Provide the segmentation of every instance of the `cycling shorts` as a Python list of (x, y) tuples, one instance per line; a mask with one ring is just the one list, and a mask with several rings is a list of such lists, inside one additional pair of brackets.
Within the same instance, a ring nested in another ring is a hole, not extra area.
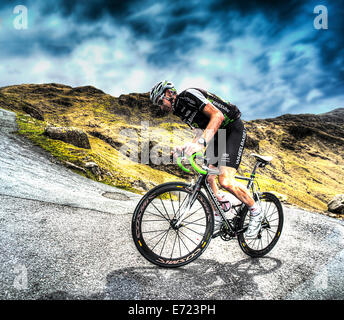
[(241, 162), (242, 156), (244, 150), (246, 139), (246, 130), (243, 123), (240, 118), (229, 124), (227, 127), (218, 130), (215, 134), (213, 138), (209, 143), (206, 152), (206, 156), (211, 164), (218, 167), (222, 166), (231, 167), (238, 169)]

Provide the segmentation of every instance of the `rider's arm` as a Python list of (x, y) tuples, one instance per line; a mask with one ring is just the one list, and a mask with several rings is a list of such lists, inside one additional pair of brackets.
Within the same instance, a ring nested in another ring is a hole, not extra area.
[(203, 130), (199, 128), (195, 128), (194, 131), (195, 129), (195, 136), (193, 140), (192, 139), (192, 143), (196, 143), (199, 139), (200, 138), (202, 137), (203, 131)]
[(201, 103), (199, 110), (205, 114), (210, 120), (202, 135), (199, 136), (198, 133), (194, 139), (193, 138), (193, 143), (196, 143), (201, 136), (206, 140), (207, 144), (213, 137), (218, 130), (224, 120), (224, 116), (222, 112), (206, 99), (200, 91), (196, 89), (187, 89), (186, 94), (195, 101), (197, 101)]
[(216, 108), (213, 104), (209, 103), (203, 108), (203, 113), (208, 116), (210, 120), (206, 128), (201, 136), (205, 139), (208, 144), (220, 127), (224, 119), (224, 116), (222, 112)]

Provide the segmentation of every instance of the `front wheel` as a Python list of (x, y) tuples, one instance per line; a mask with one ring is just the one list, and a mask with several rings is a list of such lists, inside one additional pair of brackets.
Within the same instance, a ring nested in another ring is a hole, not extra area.
[[(141, 254), (149, 261), (157, 265), (164, 267), (177, 267), (182, 266), (196, 259), (202, 254), (209, 244), (213, 230), (214, 220), (211, 207), (207, 198), (202, 192), (199, 192), (191, 207), (187, 211), (185, 209), (193, 191), (187, 184), (178, 182), (173, 182), (160, 185), (151, 190), (141, 199), (134, 212), (132, 223), (132, 234), (135, 245)], [(186, 211), (183, 219), (180, 224), (178, 218)]]
[[(283, 226), (283, 208), (278, 198), (270, 192), (265, 192), (260, 195), (260, 201), (264, 216), (262, 223), (261, 229), (256, 238), (246, 238), (244, 231), (238, 235), (238, 241), (241, 249), (248, 255), (252, 257), (262, 257), (272, 250), (272, 249), (276, 244), (280, 237)], [(249, 220), (248, 208), (244, 207), (240, 217), (238, 228), (241, 230), (246, 230)]]

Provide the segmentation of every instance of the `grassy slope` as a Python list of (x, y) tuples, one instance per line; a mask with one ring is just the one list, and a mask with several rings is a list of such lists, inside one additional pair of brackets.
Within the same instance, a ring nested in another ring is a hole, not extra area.
[[(164, 182), (179, 180), (173, 175), (153, 169), (146, 165), (139, 164), (129, 160), (118, 151), (107, 143), (100, 139), (88, 134), (91, 146), (91, 150), (82, 149), (60, 141), (51, 139), (43, 135), (44, 129), (47, 125), (62, 126), (71, 126), (80, 128), (86, 132), (91, 131), (99, 132), (120, 142), (126, 142), (127, 138), (118, 135), (122, 130), (127, 129), (140, 130), (139, 118), (135, 112), (129, 112), (127, 116), (119, 116), (115, 114), (113, 108), (119, 107), (113, 97), (104, 94), (76, 93), (71, 94), (70, 87), (60, 86), (56, 87), (49, 85), (40, 86), (36, 85), (24, 85), (17, 87), (8, 87), (1, 90), (0, 106), (16, 112), (18, 116), (19, 133), (27, 137), (36, 144), (48, 151), (55, 157), (63, 162), (67, 161), (83, 168), (86, 162), (96, 162), (104, 174), (96, 176), (88, 169), (84, 172), (76, 169), (77, 172), (91, 178), (114, 186), (141, 193), (146, 189)], [(36, 120), (22, 111), (23, 104), (29, 104), (38, 108), (44, 113), (44, 121)], [(40, 88), (45, 88), (37, 93), (31, 93)], [(54, 94), (50, 93), (53, 88)], [(130, 146), (130, 142), (125, 144)]]
[[(78, 172), (90, 178), (119, 187), (141, 193), (157, 184), (169, 181), (181, 180), (176, 166), (151, 166), (130, 161), (118, 151), (123, 148), (140, 151), (148, 136), (150, 141), (149, 149), (155, 148), (159, 155), (162, 148), (181, 144), (193, 137), (186, 125), (175, 118), (166, 118), (152, 110), (147, 94), (132, 94), (115, 98), (92, 87), (72, 88), (67, 86), (52, 84), (44, 85), (25, 85), (0, 88), (0, 106), (18, 113), (19, 133), (24, 135), (62, 161), (67, 161), (84, 168), (86, 162), (92, 161), (97, 163), (101, 170), (101, 175), (96, 175), (88, 169)], [(307, 136), (297, 142), (295, 150), (291, 150), (282, 146), (282, 142), (295, 143), (287, 131), (285, 123), (281, 122), (260, 120), (246, 122), (249, 135), (257, 144), (245, 149), (243, 160), (239, 173), (243, 174), (252, 168), (255, 160), (247, 156), (252, 152), (274, 156), (273, 164), (258, 172), (259, 183), (262, 189), (275, 191), (287, 196), (289, 202), (304, 208), (323, 211), (327, 209), (327, 203), (335, 194), (344, 193), (342, 182), (344, 175), (343, 157), (344, 151), (340, 145), (325, 143), (313, 135)], [(49, 139), (43, 135), (44, 128), (48, 125), (79, 127), (89, 135), (91, 150), (81, 149), (60, 141)], [(44, 121), (36, 120), (23, 112), (23, 107), (28, 105), (39, 110), (44, 114)], [(139, 146), (122, 134), (129, 129), (132, 135), (139, 138)], [(149, 133), (143, 130), (142, 121), (149, 121), (150, 127)]]
[[(272, 137), (270, 133), (270, 139), (266, 139), (259, 141), (259, 153), (264, 154), (272, 155), (274, 159), (271, 166), (266, 167), (262, 176), (258, 175), (262, 189), (268, 189), (288, 196), (288, 202), (304, 208), (325, 211), (327, 210), (327, 204), (336, 194), (344, 192), (344, 188), (342, 183), (344, 176), (343, 148), (339, 149), (338, 147), (333, 148), (325, 144), (313, 137), (309, 137), (303, 140), (301, 147), (309, 151), (297, 149), (292, 151), (281, 147), (281, 140), (286, 134), (284, 125), (275, 125)], [(265, 125), (261, 128), (262, 132), (271, 131), (271, 126)], [(243, 165), (248, 165), (248, 159), (243, 159)], [(248, 122), (247, 127), (253, 129)]]

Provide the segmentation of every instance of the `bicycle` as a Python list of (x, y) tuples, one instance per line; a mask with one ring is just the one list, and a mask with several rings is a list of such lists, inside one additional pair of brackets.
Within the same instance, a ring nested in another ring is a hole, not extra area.
[[(283, 226), (283, 209), (280, 201), (275, 195), (269, 192), (261, 192), (255, 176), (257, 168), (263, 168), (272, 161), (272, 157), (266, 157), (255, 154), (250, 154), (256, 158), (256, 162), (250, 177), (236, 176), (237, 179), (247, 181), (247, 188), (252, 194), (255, 201), (259, 201), (264, 213), (261, 229), (256, 238), (246, 238), (245, 233), (249, 222), (248, 207), (242, 203), (232, 206), (231, 211), (234, 216), (230, 220), (227, 216), (207, 181), (207, 175), (212, 174), (219, 175), (219, 169), (208, 168), (208, 161), (200, 151), (187, 158), (182, 155), (178, 157), (177, 162), (180, 168), (188, 173), (192, 171), (183, 165), (184, 160), (188, 160), (192, 168), (199, 174), (196, 181), (189, 184), (182, 182), (169, 182), (156, 186), (145, 194), (137, 205), (132, 218), (132, 237), (139, 252), (150, 262), (162, 267), (179, 267), (187, 264), (198, 258), (207, 248), (212, 238), (220, 236), (222, 240), (227, 241), (237, 238), (240, 247), (244, 253), (252, 257), (262, 257), (273, 249), (280, 237)], [(222, 224), (218, 232), (214, 233), (214, 208), (222, 218)], [(199, 158), (204, 161), (201, 167), (196, 164), (195, 158)], [(206, 196), (201, 189), (206, 190)]]

